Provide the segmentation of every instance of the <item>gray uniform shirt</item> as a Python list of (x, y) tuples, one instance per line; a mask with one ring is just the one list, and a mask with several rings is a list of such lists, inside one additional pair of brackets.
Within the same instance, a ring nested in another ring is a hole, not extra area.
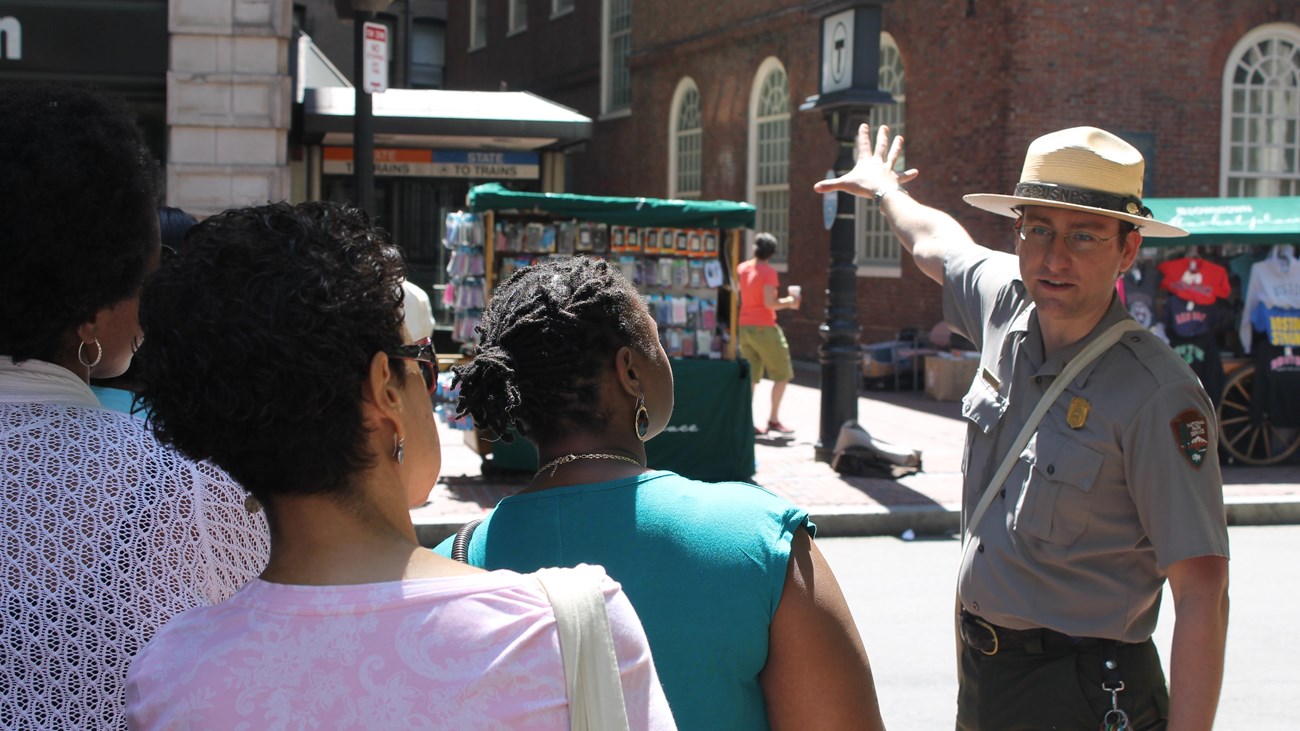
[[(1016, 629), (1045, 627), (1072, 635), (1136, 642), (1146, 640), (1155, 629), (1166, 566), (1203, 555), (1229, 556), (1217, 446), (1218, 430), (1210, 400), (1186, 362), (1150, 332), (1130, 332), (1080, 372), (1046, 414), (973, 534), (959, 573), (959, 597), (964, 607), (996, 624)], [(944, 313), (947, 321), (981, 350), (980, 368), (962, 403), (962, 415), (970, 421), (964, 461), (963, 520), (970, 514), (1028, 416), (1065, 364), (1095, 337), (1128, 314), (1117, 298), (1090, 336), (1046, 358), (1037, 316), (1020, 280), (1017, 257), (977, 246), (951, 251), (945, 259)]]

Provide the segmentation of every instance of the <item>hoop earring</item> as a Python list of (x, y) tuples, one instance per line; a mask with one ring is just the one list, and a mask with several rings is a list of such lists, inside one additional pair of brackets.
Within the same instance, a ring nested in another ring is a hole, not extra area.
[(392, 455), (398, 464), (402, 464), (404, 460), (404, 440), (394, 433), (393, 439), (394, 441), (394, 446)]
[(650, 419), (643, 395), (638, 397), (636, 408), (634, 428), (638, 437), (642, 442), (646, 441), (650, 426)]
[(97, 354), (93, 361), (87, 362), (84, 351), (87, 344), (84, 340), (79, 345), (77, 355), (78, 361), (84, 366), (88, 368), (92, 368), (96, 366), (101, 362), (103, 354), (103, 348), (97, 338), (92, 338), (94, 344), (97, 350)]

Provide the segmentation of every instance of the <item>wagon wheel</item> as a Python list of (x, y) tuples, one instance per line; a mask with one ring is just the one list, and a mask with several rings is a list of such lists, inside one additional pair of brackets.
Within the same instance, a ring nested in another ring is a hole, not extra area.
[(1250, 465), (1268, 465), (1284, 460), (1300, 448), (1300, 429), (1275, 427), (1266, 419), (1258, 423), (1252, 423), (1250, 412), (1254, 374), (1254, 366), (1245, 366), (1234, 372), (1228, 379), (1218, 411), (1220, 428), (1221, 444), (1231, 460)]

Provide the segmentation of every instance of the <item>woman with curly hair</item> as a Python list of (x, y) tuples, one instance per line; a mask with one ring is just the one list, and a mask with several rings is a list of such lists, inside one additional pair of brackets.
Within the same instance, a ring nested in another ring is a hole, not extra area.
[[(435, 555), (419, 545), (408, 509), (425, 501), (442, 464), (429, 393), (435, 384), (436, 359), (429, 345), (413, 343), (404, 325), (403, 263), (398, 250), (358, 210), (327, 203), (269, 205), (215, 215), (189, 231), (186, 253), (163, 266), (144, 293), (140, 315), (147, 336), (141, 352), (142, 395), (160, 439), (196, 459), (210, 459), (234, 475), (264, 507), (271, 529), (271, 557), (264, 573), (221, 605), (189, 611), (167, 625), (133, 663), (128, 680), (128, 714), (135, 729), (264, 728), (288, 721), (300, 728), (568, 728), (570, 712), (554, 611), (537, 580), (508, 571), (487, 573)], [(674, 728), (641, 628), (625, 595), (598, 567), (581, 567), (609, 616), (626, 714), (632, 729)]]
[[(648, 469), (644, 443), (666, 428), (673, 408), (673, 374), (653, 320), (637, 290), (609, 263), (581, 256), (547, 260), (519, 270), (497, 289), (481, 319), (479, 348), (471, 362), (456, 369), (460, 387), (458, 410), (505, 438), (514, 428), (536, 444), (542, 466), (521, 493), (504, 499), (471, 535), (467, 559), (476, 566), (528, 571), (547, 566), (599, 563), (624, 587), (643, 622), (669, 702), (682, 729), (880, 729), (881, 722), (867, 655), (835, 577), (813, 542), (809, 514), (752, 483), (701, 483), (670, 472)], [(436, 549), (446, 555), (453, 545), (450, 539)]]
[(139, 420), (103, 407), (87, 385), (90, 378), (118, 376), (127, 368), (140, 335), (136, 311), (141, 284), (160, 259), (154, 164), (130, 113), (120, 102), (65, 86), (6, 86), (0, 96), (0, 370), (0, 568), (5, 578), (0, 607), (0, 725), (5, 729), (125, 728), (123, 684), (130, 659), (165, 621), (182, 610), (223, 600), (262, 568), (269, 548), (265, 521), (244, 509), (239, 485), (212, 465), (193, 463), (159, 444)]

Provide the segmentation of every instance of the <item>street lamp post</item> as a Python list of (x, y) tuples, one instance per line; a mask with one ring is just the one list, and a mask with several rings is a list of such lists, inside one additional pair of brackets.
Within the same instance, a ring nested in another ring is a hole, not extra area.
[(374, 217), (374, 193), (373, 112), (372, 97), (363, 80), (365, 61), (365, 25), (375, 14), (390, 5), (392, 0), (335, 0), (336, 13), (341, 20), (351, 19), (354, 26), (354, 52), (353, 81), (355, 89), (353, 147), (353, 158), (354, 204)]
[[(882, 5), (889, 0), (829, 0), (813, 5), (808, 11), (821, 17), (821, 75), (818, 95), (807, 99), (800, 107), (801, 111), (821, 111), (838, 146), (833, 172), (838, 177), (853, 167), (853, 143), (858, 126), (868, 119), (872, 106), (895, 103), (890, 93), (878, 89), (879, 57)], [(821, 367), (821, 407), (819, 437), (815, 447), (815, 459), (829, 463), (840, 428), (847, 421), (857, 421), (857, 403), (862, 355), (858, 341), (860, 333), (856, 301), (855, 233), (854, 196), (841, 192), (829, 194), (825, 202), (825, 222), (830, 232), (830, 245), (826, 321), (818, 328), (821, 339), (818, 354)]]

